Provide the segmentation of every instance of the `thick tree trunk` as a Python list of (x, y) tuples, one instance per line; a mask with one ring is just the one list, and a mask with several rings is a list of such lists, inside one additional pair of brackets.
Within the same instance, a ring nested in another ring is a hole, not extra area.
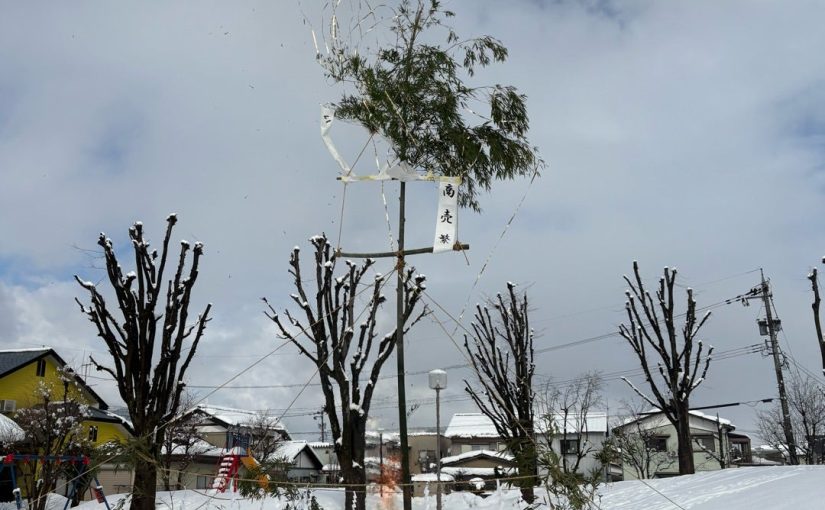
[(135, 460), (134, 473), (134, 480), (130, 510), (155, 510), (155, 500), (157, 480), (157, 466), (152, 459), (146, 459), (139, 455)]
[(537, 467), (537, 457), (536, 446), (531, 437), (526, 437), (521, 439), (521, 453), (518, 457), (520, 461), (519, 464), (519, 471), (518, 476), (523, 477), (519, 482), (522, 498), (527, 504), (532, 504), (535, 499), (534, 489), (537, 479), (538, 470)]
[(686, 401), (683, 407), (677, 411), (677, 421), (676, 425), (678, 444), (678, 450), (679, 471), (680, 475), (691, 474), (695, 472), (692, 440), (690, 432), (689, 419), (689, 408)]
[(339, 459), (342, 479), (345, 486), (345, 510), (366, 510), (366, 474), (364, 462), (366, 442), (365, 431), (365, 422), (357, 411), (350, 411), (349, 425), (343, 433), (348, 435), (348, 441), (343, 441)]

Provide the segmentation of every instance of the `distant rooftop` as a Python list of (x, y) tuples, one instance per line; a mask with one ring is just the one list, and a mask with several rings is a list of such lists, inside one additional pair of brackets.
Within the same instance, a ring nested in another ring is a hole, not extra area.
[(500, 436), (492, 422), (486, 415), (480, 413), (455, 413), (451, 419), (444, 435), (451, 438), (462, 437), (466, 438), (471, 437), (483, 437), (496, 438)]
[[(192, 411), (196, 410), (204, 413), (220, 421), (229, 426), (242, 426), (248, 424), (261, 416), (259, 412), (234, 408), (204, 404), (199, 404)], [(286, 431), (286, 427), (279, 421), (275, 424), (274, 429), (279, 430)], [(271, 418), (276, 418), (275, 416), (266, 415)]]

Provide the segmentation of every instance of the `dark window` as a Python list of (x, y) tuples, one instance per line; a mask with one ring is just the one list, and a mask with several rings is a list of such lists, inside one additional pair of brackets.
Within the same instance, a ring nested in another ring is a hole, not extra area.
[(39, 377), (45, 377), (46, 363), (45, 359), (40, 359), (37, 361), (36, 368), (36, 375)]
[(96, 426), (90, 426), (89, 429), (88, 433), (88, 437), (89, 441), (95, 442), (97, 441), (98, 433), (98, 427)]
[(713, 436), (693, 436), (693, 451), (698, 452), (704, 451), (715, 452), (715, 442)]
[(208, 489), (212, 488), (212, 484), (214, 477), (206, 475), (198, 475), (196, 481), (196, 489)]
[(663, 452), (667, 451), (667, 436), (657, 436), (653, 437), (645, 438), (645, 442), (648, 448), (649, 449), (654, 451)]
[(561, 439), (560, 444), (561, 454), (574, 454), (578, 453), (579, 449), (579, 439)]

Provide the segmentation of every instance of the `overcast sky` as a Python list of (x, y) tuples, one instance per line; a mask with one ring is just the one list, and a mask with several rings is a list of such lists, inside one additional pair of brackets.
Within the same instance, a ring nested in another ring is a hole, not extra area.
[[(483, 214), (461, 211), (460, 238), (472, 246), (468, 254), (419, 255), (410, 259), (429, 279), (430, 306), (437, 311), (406, 337), (409, 402), (432, 398), (424, 372), (465, 362), (464, 356), (436, 322), (453, 331), (452, 317), (515, 282), (530, 295), (538, 350), (595, 337), (599, 339), (537, 354), (539, 381), (563, 382), (589, 370), (603, 371), (611, 415), (631, 393), (615, 373), (638, 368), (631, 350), (615, 333), (623, 317), (624, 275), (636, 258), (652, 284), (665, 266), (678, 267), (680, 288), (693, 287), (700, 306), (720, 303), (757, 285), (761, 267), (774, 285), (776, 307), (784, 327), (780, 342), (790, 360), (789, 374), (821, 368), (811, 316), (807, 272), (823, 256), (825, 91), (824, 3), (816, 2), (489, 1), (444, 2), (457, 14), (453, 25), (461, 36), (494, 35), (510, 49), (509, 62), (478, 73), (472, 84), (511, 83), (528, 96), (532, 140), (549, 165), (531, 187), (526, 180), (502, 183), (482, 199)], [(320, 231), (337, 238), (343, 188), (335, 179), (338, 169), (319, 136), (319, 104), (337, 100), (341, 91), (326, 80), (315, 60), (311, 31), (324, 32), (323, 1), (110, 4), (105, 2), (44, 3), (0, 1), (0, 348), (51, 346), (78, 367), (92, 354), (105, 360), (105, 349), (73, 300), (84, 296), (72, 275), (99, 282), (104, 276), (95, 243), (101, 230), (113, 238), (127, 261), (126, 232), (132, 222), (142, 219), (151, 238), (160, 241), (168, 212), (180, 215), (174, 238), (205, 242), (205, 255), (196, 291), (197, 308), (212, 301), (214, 314), (188, 379), (192, 386), (220, 386), (281, 344), (263, 313), (262, 295), (279, 308), (290, 306), (289, 251)], [(312, 382), (313, 366), (291, 346), (281, 349), (208, 398), (208, 403), (281, 412), (296, 438), (316, 439), (317, 429), (309, 414), (322, 405), (317, 386), (293, 387)], [(772, 361), (756, 352), (717, 361), (693, 399), (694, 406), (750, 401), (776, 395)], [(350, 185), (343, 217), (342, 247), (357, 251), (389, 248), (380, 184)], [(723, 352), (762, 342), (754, 322), (764, 311), (756, 304), (716, 306), (702, 337)], [(437, 192), (431, 183), (409, 184), (408, 247), (432, 243)], [(394, 378), (382, 379), (374, 405), (375, 427), (397, 428)], [(462, 391), (468, 369), (452, 368), (442, 415), (475, 410)], [(352, 162), (366, 137), (360, 129), (336, 122), (332, 137)], [(753, 431), (754, 407), (741, 406), (719, 411), (745, 431)], [(89, 381), (115, 408), (119, 402), (113, 383), (92, 370)], [(427, 401), (409, 417), (412, 426), (434, 425), (434, 407)], [(383, 188), (395, 231), (397, 185)], [(357, 173), (371, 173), (371, 155), (358, 162)], [(386, 307), (380, 324), (390, 329), (394, 307)], [(524, 203), (500, 242), (505, 226), (524, 195)], [(389, 272), (392, 262), (381, 261), (379, 271)]]

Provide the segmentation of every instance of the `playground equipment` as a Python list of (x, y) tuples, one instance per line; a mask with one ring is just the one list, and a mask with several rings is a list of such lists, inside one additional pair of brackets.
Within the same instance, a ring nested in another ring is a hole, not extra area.
[[(0, 473), (8, 467), (13, 488), (12, 492), (14, 496), (17, 509), (22, 510), (23, 503), (21, 489), (17, 486), (16, 463), (21, 462), (28, 464), (32, 462), (38, 462), (43, 463), (48, 462), (76, 464), (80, 466), (79, 474), (72, 478), (68, 497), (63, 510), (67, 510), (79, 487), (83, 478), (87, 474), (90, 461), (88, 456), (18, 454), (7, 454), (2, 457), (2, 465), (0, 465)], [(111, 510), (100, 483), (96, 475), (92, 474), (95, 485), (88, 488), (99, 503), (104, 503), (107, 510)]]
[[(254, 473), (259, 467), (259, 463), (252, 457), (249, 448), (250, 434), (237, 431), (226, 431), (226, 447), (219, 459), (216, 476), (211, 487), (222, 493), (231, 485), (235, 493), (238, 489), (239, 470), (242, 465)], [(260, 487), (264, 489), (268, 488), (269, 480), (266, 475), (259, 475), (257, 479)]]

